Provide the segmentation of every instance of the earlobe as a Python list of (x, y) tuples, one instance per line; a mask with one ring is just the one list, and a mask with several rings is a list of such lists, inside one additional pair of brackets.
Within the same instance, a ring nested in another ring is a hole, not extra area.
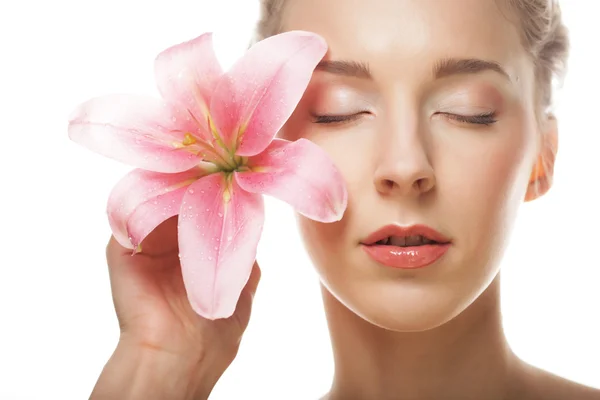
[(545, 130), (541, 133), (542, 137), (540, 151), (530, 177), (525, 199), (526, 202), (534, 200), (544, 195), (552, 186), (554, 174), (554, 168), (558, 147), (558, 126), (555, 116), (548, 116), (545, 125)]

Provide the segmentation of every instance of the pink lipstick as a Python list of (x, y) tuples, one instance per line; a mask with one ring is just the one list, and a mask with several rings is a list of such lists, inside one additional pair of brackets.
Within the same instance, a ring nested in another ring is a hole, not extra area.
[(450, 240), (434, 229), (424, 225), (415, 225), (407, 227), (396, 225), (387, 225), (367, 237), (361, 244), (365, 252), (376, 262), (393, 268), (414, 269), (425, 267), (433, 263), (443, 256), (451, 246)]

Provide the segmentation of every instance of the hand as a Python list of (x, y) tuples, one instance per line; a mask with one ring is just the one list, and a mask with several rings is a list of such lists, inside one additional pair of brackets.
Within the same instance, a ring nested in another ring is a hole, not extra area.
[(256, 262), (249, 280), (241, 295), (235, 312), (230, 318), (212, 321), (202, 318), (193, 311), (189, 303), (183, 282), (178, 254), (177, 227), (177, 217), (173, 217), (156, 228), (141, 244), (142, 252), (132, 256), (132, 250), (124, 248), (111, 236), (106, 252), (114, 304), (121, 331), (119, 347), (133, 349), (132, 353), (154, 353), (168, 355), (170, 359), (180, 359), (182, 364), (204, 371), (198, 379), (211, 380), (209, 391), (236, 356), (242, 336), (249, 322), (252, 302), (260, 277), (260, 270)]

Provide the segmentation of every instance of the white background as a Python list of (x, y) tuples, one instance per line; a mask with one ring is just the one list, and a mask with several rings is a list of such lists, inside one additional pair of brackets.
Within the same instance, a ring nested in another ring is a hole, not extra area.
[[(153, 2), (128, 0), (28, 1), (3, 2), (0, 8), (0, 171), (1, 175), (0, 338), (0, 399), (86, 399), (118, 339), (118, 328), (113, 311), (104, 251), (110, 233), (104, 209), (110, 188), (130, 168), (98, 156), (68, 141), (67, 116), (77, 104), (94, 96), (116, 92), (155, 94), (152, 61), (161, 50), (209, 31), (216, 31), (217, 52), (225, 67), (241, 54), (249, 42), (259, 5), (250, 0), (176, 1)], [(503, 267), (503, 311), (508, 339), (518, 354), (531, 363), (581, 383), (600, 388), (600, 275), (599, 246), (600, 100), (598, 52), (600, 1), (563, 1), (565, 20), (571, 30), (573, 43), (571, 65), (558, 108), (561, 136), (555, 188), (544, 199), (524, 206)], [(317, 278), (303, 252), (290, 208), (269, 200), (266, 227), (258, 252), (264, 275), (256, 301), (254, 315), (238, 357), (213, 392), (213, 399), (314, 399), (327, 390), (332, 372), (328, 335), (320, 302)]]

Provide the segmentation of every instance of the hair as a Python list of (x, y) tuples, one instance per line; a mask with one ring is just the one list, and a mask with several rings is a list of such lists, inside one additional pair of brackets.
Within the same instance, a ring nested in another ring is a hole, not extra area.
[[(533, 60), (537, 91), (536, 96), (536, 102), (539, 110), (545, 112), (553, 105), (553, 83), (562, 82), (566, 71), (570, 45), (568, 31), (563, 23), (561, 10), (557, 0), (501, 0), (508, 4), (510, 8), (519, 19), (518, 24), (521, 30), (522, 44)], [(261, 12), (259, 21), (257, 25), (255, 40), (261, 40), (279, 33), (283, 30), (282, 17), (286, 0), (260, 0), (261, 6)]]

